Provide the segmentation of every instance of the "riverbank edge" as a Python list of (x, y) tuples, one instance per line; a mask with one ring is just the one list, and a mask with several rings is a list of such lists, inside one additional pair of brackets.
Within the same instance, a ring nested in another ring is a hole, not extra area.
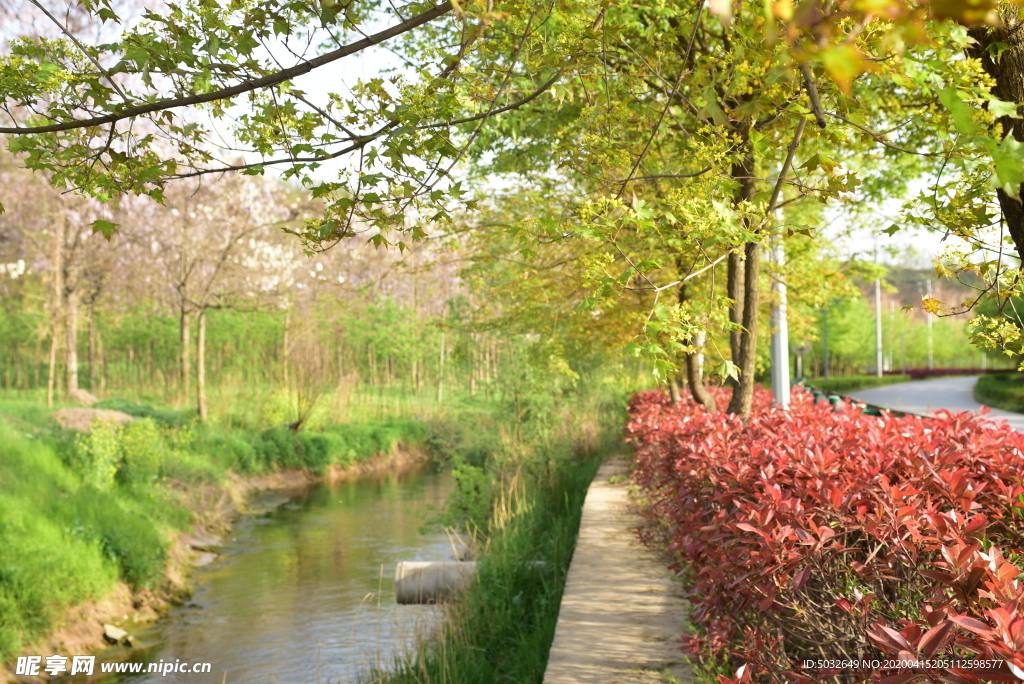
[[(296, 494), (317, 484), (332, 484), (387, 473), (398, 474), (422, 467), (432, 459), (424, 448), (399, 441), (389, 452), (382, 452), (348, 465), (334, 464), (321, 476), (302, 469), (283, 469), (270, 473), (241, 476), (230, 471), (223, 482), (206, 482), (198, 487), (182, 482), (170, 482), (167, 486), (179, 495), (181, 503), (189, 509), (193, 517), (192, 531), (171, 534), (162, 580), (157, 588), (134, 590), (121, 581), (103, 597), (71, 607), (57, 628), (23, 648), (19, 655), (77, 655), (94, 654), (111, 646), (104, 637), (104, 624), (130, 627), (129, 632), (158, 620), (189, 598), (193, 588), (189, 582), (195, 569), (212, 561), (220, 540), (240, 518), (250, 512), (247, 507), (253, 498), (263, 492), (274, 491)], [(15, 662), (4, 664), (0, 672), (7, 684), (49, 682), (51, 677), (15, 675)]]

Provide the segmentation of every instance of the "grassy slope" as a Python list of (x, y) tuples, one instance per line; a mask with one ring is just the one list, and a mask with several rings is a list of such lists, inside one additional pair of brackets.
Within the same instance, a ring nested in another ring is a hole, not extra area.
[(407, 420), (324, 426), (323, 431), (294, 434), (282, 427), (261, 432), (196, 425), (177, 413), (119, 401), (115, 407), (141, 417), (122, 430), (100, 429), (87, 439), (61, 430), (38, 402), (29, 400), (0, 400), (0, 663), (8, 661), (18, 650), (56, 625), (68, 606), (102, 597), (119, 579), (138, 589), (159, 585), (170, 531), (188, 528), (192, 515), (178, 503), (171, 481), (199, 484), (223, 479), (228, 469), (245, 473), (267, 472), (280, 467), (304, 467), (317, 472), (336, 462), (348, 464), (388, 449), (397, 441), (423, 445), (430, 431), (421, 421)]
[(974, 389), (974, 396), (977, 401), (989, 407), (1024, 413), (1024, 373), (1014, 372), (984, 375), (980, 377)]

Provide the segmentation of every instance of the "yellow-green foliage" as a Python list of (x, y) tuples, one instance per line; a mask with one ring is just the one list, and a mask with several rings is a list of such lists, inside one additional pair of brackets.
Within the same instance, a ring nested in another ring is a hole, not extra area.
[(165, 446), (158, 427), (152, 419), (144, 418), (127, 424), (120, 430), (119, 443), (122, 462), (120, 470), (124, 479), (130, 482), (152, 482), (160, 473), (164, 458)]
[(89, 434), (80, 436), (76, 441), (76, 446), (79, 452), (82, 473), (84, 481), (102, 491), (108, 490), (113, 484), (120, 462), (120, 447), (118, 435), (119, 429), (115, 423), (109, 422), (97, 422)]

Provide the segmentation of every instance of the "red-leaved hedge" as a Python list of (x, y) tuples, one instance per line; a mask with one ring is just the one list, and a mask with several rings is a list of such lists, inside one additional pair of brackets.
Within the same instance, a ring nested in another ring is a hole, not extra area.
[[(797, 390), (788, 413), (770, 407), (770, 393), (758, 387), (753, 415), (746, 420), (722, 413), (711, 414), (689, 400), (674, 406), (663, 392), (643, 392), (630, 399), (627, 433), (637, 452), (634, 480), (644, 494), (648, 519), (640, 537), (672, 554), (687, 586), (696, 633), (684, 638), (684, 647), (699, 658), (727, 656), (730, 676), (719, 676), (720, 682), (803, 682), (831, 678), (844, 683), (887, 679), (886, 684), (926, 681), (960, 683), (1024, 678), (1024, 585), (1019, 581), (1024, 517), (1024, 435), (971, 414), (945, 414), (933, 419), (866, 416), (850, 406), (838, 412)], [(716, 390), (719, 407), (727, 404), (729, 389)]]

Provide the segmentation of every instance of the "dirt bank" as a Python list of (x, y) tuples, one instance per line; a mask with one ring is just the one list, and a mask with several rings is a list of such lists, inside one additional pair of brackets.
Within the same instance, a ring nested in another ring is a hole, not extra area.
[[(132, 590), (127, 584), (119, 583), (104, 598), (72, 607), (55, 630), (23, 649), (23, 654), (48, 656), (57, 654), (66, 656), (87, 654), (109, 646), (104, 637), (104, 624), (123, 628), (130, 633), (168, 613), (172, 607), (186, 599), (191, 593), (189, 579), (195, 567), (207, 564), (215, 559), (222, 540), (229, 532), (233, 523), (249, 511), (249, 502), (262, 491), (279, 491), (285, 496), (297, 495), (313, 485), (389, 475), (419, 468), (430, 459), (425, 450), (400, 443), (389, 453), (382, 453), (346, 467), (336, 463), (322, 476), (299, 469), (283, 470), (268, 474), (242, 476), (231, 474), (223, 483), (208, 483), (198, 486), (172, 482), (167, 485), (193, 514), (193, 526), (191, 531), (174, 534), (170, 542), (163, 580), (157, 589)], [(0, 672), (6, 682), (47, 682), (48, 677), (15, 676), (13, 662)]]

